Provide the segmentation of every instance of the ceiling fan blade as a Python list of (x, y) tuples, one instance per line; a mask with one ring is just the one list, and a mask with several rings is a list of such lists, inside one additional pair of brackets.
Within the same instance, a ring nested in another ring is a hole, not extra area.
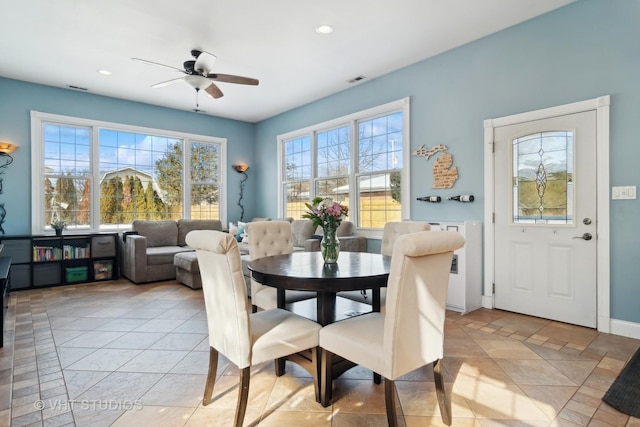
[(201, 52), (197, 55), (194, 55), (196, 59), (194, 66), (194, 70), (202, 75), (206, 75), (212, 70), (217, 58), (216, 56), (207, 52), (201, 51), (196, 51), (192, 51), (192, 55), (196, 52)]
[(173, 79), (155, 84), (150, 87), (154, 88), (158, 88), (165, 87), (180, 81), (184, 79), (181, 77), (179, 78)]
[(214, 74), (208, 74), (204, 77), (220, 82), (241, 84), (250, 85), (258, 85), (259, 81), (256, 79), (236, 75), (222, 74), (212, 73)]
[(217, 99), (223, 96), (223, 94), (219, 87), (213, 83), (211, 83), (205, 90), (206, 93), (210, 96), (215, 99)]
[(138, 58), (131, 58), (132, 60), (149, 64), (162, 67), (167, 68), (186, 74), (186, 72), (182, 69), (167, 65), (155, 62), (142, 59)]

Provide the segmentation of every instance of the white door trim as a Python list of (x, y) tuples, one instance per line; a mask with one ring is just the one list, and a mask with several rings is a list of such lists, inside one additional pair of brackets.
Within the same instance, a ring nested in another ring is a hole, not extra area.
[(609, 190), (609, 123), (610, 95), (605, 95), (594, 99), (503, 117), (484, 120), (484, 173), (485, 197), (484, 214), (485, 218), (484, 251), (484, 277), (483, 308), (494, 308), (493, 288), (495, 273), (494, 269), (495, 255), (495, 229), (493, 219), (495, 201), (494, 186), (494, 163), (493, 148), (494, 128), (509, 125), (587, 111), (596, 110), (597, 139), (596, 144), (597, 158), (596, 163), (597, 185), (597, 262), (597, 329), (601, 332), (609, 333), (611, 328), (610, 321), (610, 231)]

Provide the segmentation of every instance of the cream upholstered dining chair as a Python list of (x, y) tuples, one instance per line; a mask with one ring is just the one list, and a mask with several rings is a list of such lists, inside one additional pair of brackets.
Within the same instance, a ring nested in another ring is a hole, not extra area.
[[(385, 256), (391, 256), (396, 239), (400, 236), (405, 234), (431, 230), (429, 222), (415, 221), (391, 221), (386, 223), (383, 228), (383, 232), (381, 244), (381, 254)], [(372, 304), (371, 294), (364, 290), (362, 291), (345, 291), (338, 293), (339, 296), (362, 303)], [(387, 290), (384, 288), (380, 288), (380, 300), (381, 310), (384, 310), (386, 299), (386, 294)]]
[[(251, 260), (269, 256), (289, 254), (293, 253), (293, 241), (291, 223), (284, 221), (259, 221), (249, 223), (246, 225), (249, 238), (249, 255)], [(258, 307), (265, 310), (277, 307), (277, 292), (276, 288), (260, 284), (251, 277), (251, 301), (254, 313)], [(285, 302), (290, 303), (315, 298), (316, 292), (289, 290), (285, 292)]]
[(186, 238), (187, 244), (196, 250), (201, 276), (208, 325), (210, 352), (209, 368), (204, 392), (203, 405), (208, 405), (212, 398), (217, 369), (218, 353), (222, 354), (240, 369), (239, 393), (235, 416), (235, 427), (241, 427), (246, 409), (250, 379), (250, 366), (264, 362), (280, 358), (311, 349), (311, 361), (303, 366), (313, 376), (317, 397), (319, 393), (316, 368), (319, 325), (312, 321), (281, 309), (264, 310), (258, 313), (249, 313), (245, 282), (243, 276), (239, 251), (235, 238), (227, 233), (208, 230), (191, 231)]
[(389, 426), (397, 426), (395, 407), (395, 379), (427, 364), (433, 363), (437, 396), (443, 423), (451, 425), (451, 403), (445, 392), (440, 360), (443, 356), (445, 309), (450, 268), (454, 251), (464, 245), (464, 239), (461, 234), (451, 231), (427, 231), (408, 234), (398, 237), (393, 252), (387, 290), (386, 313), (372, 312), (325, 326), (320, 330), (321, 364), (321, 402), (325, 407), (330, 404), (332, 396), (331, 365), (334, 354), (369, 369), (385, 378), (385, 402)]

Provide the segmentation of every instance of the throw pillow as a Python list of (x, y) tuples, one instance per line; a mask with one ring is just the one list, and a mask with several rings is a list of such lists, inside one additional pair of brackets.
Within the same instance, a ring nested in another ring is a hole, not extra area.
[(242, 242), (243, 238), (244, 237), (246, 233), (245, 232), (246, 224), (245, 222), (241, 222), (239, 221), (237, 225), (237, 228), (236, 239), (238, 242)]

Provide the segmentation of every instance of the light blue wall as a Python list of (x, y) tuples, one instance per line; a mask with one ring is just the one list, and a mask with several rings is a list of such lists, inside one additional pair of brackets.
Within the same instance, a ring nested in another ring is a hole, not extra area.
[[(0, 78), (0, 140), (19, 143), (21, 147), (12, 154), (14, 162), (4, 170), (4, 192), (0, 196), (0, 203), (5, 203), (7, 214), (3, 227), (7, 235), (27, 234), (31, 232), (31, 189), (30, 110), (36, 111), (139, 126), (227, 138), (228, 178), (228, 206), (227, 215), (229, 220), (237, 221), (241, 213), (237, 203), (241, 175), (232, 170), (231, 165), (240, 162), (255, 163), (253, 156), (254, 124), (203, 115), (69, 90), (33, 84), (15, 80)], [(246, 186), (244, 200), (245, 214), (253, 212), (254, 187)]]
[[(594, 98), (611, 94), (611, 185), (639, 185), (640, 144), (636, 142), (640, 112), (640, 55), (637, 44), (640, 39), (640, 0), (581, 0), (558, 10), (414, 65), (264, 121), (256, 125), (256, 158), (260, 159), (256, 205), (258, 215), (277, 216), (277, 204), (273, 191), (277, 183), (276, 158), (276, 139), (277, 135), (408, 96), (411, 96), (411, 149), (439, 144), (447, 145), (461, 176), (453, 190), (437, 192), (444, 196), (456, 193), (476, 194), (476, 202), (471, 204), (444, 203), (437, 205), (415, 201), (416, 197), (432, 193), (430, 164), (417, 157), (411, 158), (411, 203), (412, 219), (447, 220), (483, 219), (483, 120)], [(637, 220), (640, 215), (640, 200), (611, 201), (611, 318), (640, 323), (640, 261), (638, 257), (640, 236)]]

